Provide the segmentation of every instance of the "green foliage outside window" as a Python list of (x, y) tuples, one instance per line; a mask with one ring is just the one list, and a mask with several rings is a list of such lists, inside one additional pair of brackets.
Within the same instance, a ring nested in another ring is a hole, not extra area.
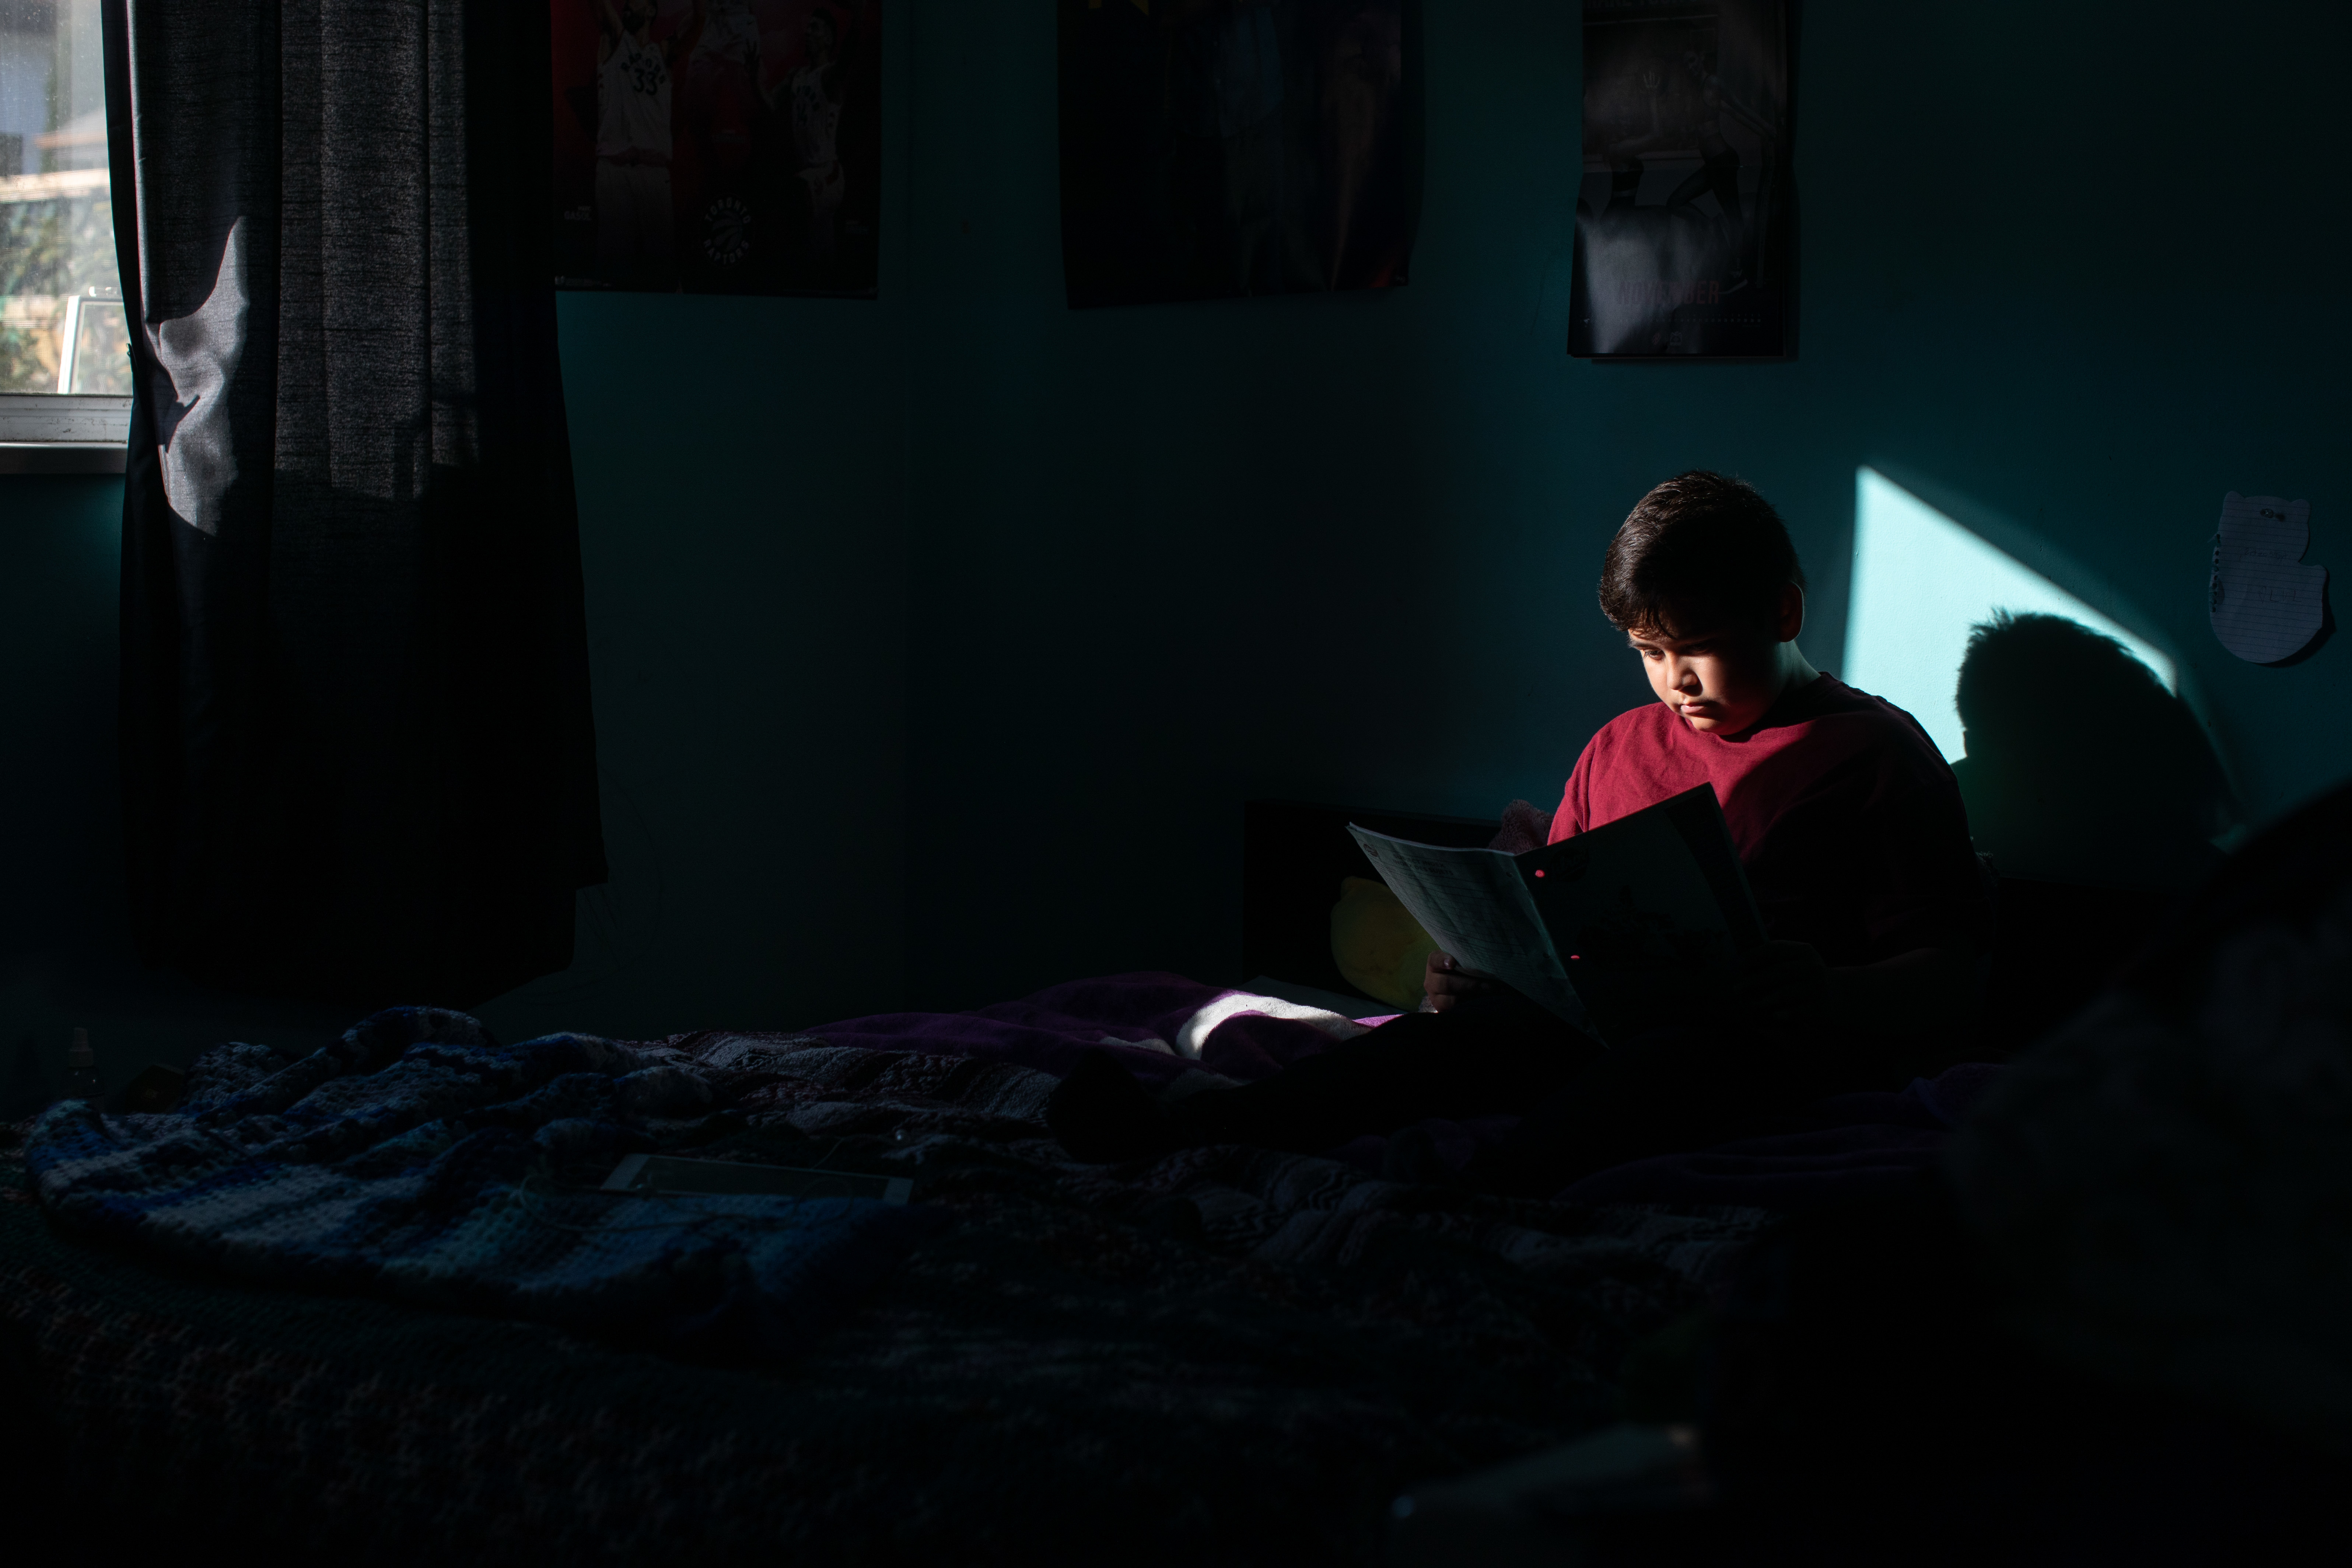
[[(67, 297), (97, 290), (100, 298), (116, 298), (110, 200), (101, 195), (0, 203), (0, 392), (56, 392)], [(88, 310), (75, 391), (128, 393), (121, 310)]]

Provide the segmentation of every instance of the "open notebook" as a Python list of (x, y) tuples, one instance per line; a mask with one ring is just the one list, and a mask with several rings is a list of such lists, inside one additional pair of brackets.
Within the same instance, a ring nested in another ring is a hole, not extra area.
[(1615, 1044), (1730, 981), (1747, 953), (1764, 940), (1763, 927), (1713, 788), (1704, 784), (1651, 807), (1571, 837), (1521, 854), (1419, 844), (1349, 826), (1385, 882), (1434, 941), (1475, 973), (1498, 979), (1579, 1027)]

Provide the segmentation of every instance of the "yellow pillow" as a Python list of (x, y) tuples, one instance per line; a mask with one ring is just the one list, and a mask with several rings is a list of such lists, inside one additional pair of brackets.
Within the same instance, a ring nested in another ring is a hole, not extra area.
[(1383, 882), (1351, 877), (1341, 881), (1340, 898), (1330, 911), (1331, 952), (1343, 977), (1365, 994), (1406, 1012), (1418, 1009), (1423, 998), (1423, 981), (1427, 957), (1436, 945)]

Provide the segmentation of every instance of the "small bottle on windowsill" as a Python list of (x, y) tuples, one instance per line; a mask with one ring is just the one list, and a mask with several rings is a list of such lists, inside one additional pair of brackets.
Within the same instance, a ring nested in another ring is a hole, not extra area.
[(68, 1053), (68, 1062), (66, 1077), (66, 1098), (82, 1100), (96, 1105), (101, 1097), (100, 1082), (86, 1026), (74, 1029), (73, 1043)]

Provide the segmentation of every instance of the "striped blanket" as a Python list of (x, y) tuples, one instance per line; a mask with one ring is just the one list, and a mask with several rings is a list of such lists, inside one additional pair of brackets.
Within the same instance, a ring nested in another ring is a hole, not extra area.
[(501, 1047), (470, 1016), (437, 1009), (403, 1007), (364, 1019), (336, 1044), (293, 1063), (261, 1047), (228, 1045), (195, 1063), (186, 1101), (173, 1114), (105, 1117), (82, 1100), (56, 1104), (33, 1126), (25, 1154), (37, 1194), (63, 1227), (238, 1277), (316, 1290), (363, 1291), (424, 1304), (523, 1317), (648, 1342), (686, 1353), (732, 1359), (787, 1356), (822, 1332), (943, 1216), (866, 1199), (604, 1193), (597, 1183), (623, 1154), (690, 1145), (742, 1120), (719, 1110), (711, 1075), (682, 1051), (564, 1034)]
[[(1052, 1058), (1112, 1033), (1175, 1072), (1247, 1069), (1234, 1054), (1309, 1051), (1329, 1029), (1158, 981), (1038, 998), (988, 1017), (873, 1020), (803, 1035), (708, 1033), (631, 1045), (566, 1037), (499, 1048), (455, 1014), (382, 1015), (327, 1053), (293, 1062), (250, 1045), (211, 1053), (175, 1117), (104, 1117), (68, 1105), (0, 1140), (0, 1368), (26, 1367), (49, 1424), (26, 1452), (100, 1492), (90, 1507), (181, 1541), (205, 1532), (341, 1560), (716, 1562), (1364, 1562), (1377, 1553), (1396, 1488), (1574, 1436), (1614, 1417), (1630, 1348), (1708, 1297), (1767, 1215), (1756, 1210), (1530, 1201), (1389, 1181), (1344, 1161), (1214, 1147), (1120, 1168), (1070, 1163), (1042, 1124)], [(620, 1217), (627, 1199), (586, 1191), (630, 1148), (798, 1166), (829, 1159), (912, 1174), (932, 1229), (910, 1236), (870, 1217), (796, 1224), (764, 1263), (756, 1226)], [(794, 1337), (793, 1360), (742, 1353)], [(730, 1298), (694, 1268), (745, 1281)]]

